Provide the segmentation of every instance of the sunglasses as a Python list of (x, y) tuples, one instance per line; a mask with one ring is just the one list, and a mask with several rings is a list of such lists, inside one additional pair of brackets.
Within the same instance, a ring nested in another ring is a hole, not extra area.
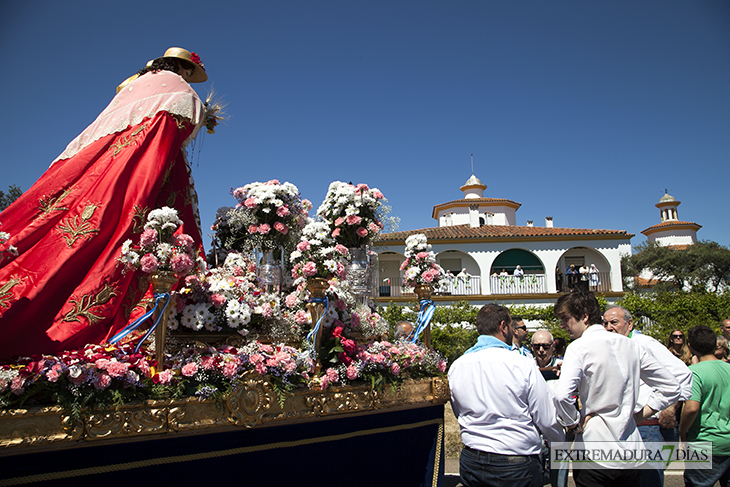
[(512, 327), (515, 329), (521, 329), (526, 331), (527, 329), (526, 325), (522, 325), (524, 326), (518, 326)]
[(533, 343), (532, 345), (533, 349), (548, 349), (553, 345), (551, 344), (539, 344)]
[(671, 335), (671, 338), (674, 339), (683, 339), (684, 337), (684, 335)]

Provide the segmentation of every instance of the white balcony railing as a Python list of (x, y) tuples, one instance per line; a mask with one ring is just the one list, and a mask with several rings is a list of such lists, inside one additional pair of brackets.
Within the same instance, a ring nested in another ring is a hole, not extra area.
[(546, 278), (545, 274), (527, 274), (521, 277), (509, 276), (490, 276), (491, 294), (524, 294), (547, 293)]

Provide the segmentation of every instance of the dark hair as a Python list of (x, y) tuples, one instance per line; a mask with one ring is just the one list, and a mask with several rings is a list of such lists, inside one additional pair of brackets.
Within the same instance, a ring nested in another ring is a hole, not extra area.
[(506, 307), (495, 304), (494, 303), (483, 306), (478, 313), (476, 319), (476, 328), (480, 335), (494, 335), (499, 332), (500, 325), (503, 320), (507, 324), (511, 323), (509, 311)]
[(564, 338), (560, 337), (555, 337), (554, 342), (556, 351), (560, 350), (564, 350), (566, 346), (566, 342)]
[(709, 355), (713, 355), (716, 347), (716, 342), (717, 338), (715, 332), (709, 327), (703, 325), (699, 325), (692, 328), (688, 331), (687, 336), (690, 348), (699, 356)]
[(589, 315), (587, 325), (602, 324), (602, 314), (597, 300), (593, 292), (575, 291), (568, 294), (563, 295), (558, 299), (554, 309), (555, 316), (559, 318), (568, 315), (577, 320), (581, 320), (585, 315)]
[(522, 321), (524, 321), (523, 320), (522, 316), (516, 315), (517, 316), (513, 315), (512, 314), (511, 318), (513, 322)]
[(194, 66), (189, 62), (185, 60), (176, 58), (166, 58), (164, 57), (156, 59), (148, 66), (147, 66), (138, 72), (139, 76), (149, 72), (157, 72), (165, 70), (177, 73), (182, 66), (185, 69), (194, 69)]

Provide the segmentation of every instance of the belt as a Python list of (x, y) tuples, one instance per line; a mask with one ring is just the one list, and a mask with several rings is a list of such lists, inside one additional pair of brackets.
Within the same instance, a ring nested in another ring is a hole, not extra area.
[(468, 446), (464, 446), (464, 449), (468, 450), (475, 453), (485, 454), (497, 457), (502, 457), (508, 459), (508, 462), (512, 461), (517, 462), (523, 462), (533, 457), (537, 458), (539, 455), (512, 455), (500, 454), (491, 452), (487, 452), (480, 450), (475, 449)]
[(659, 421), (654, 419), (650, 419), (646, 420), (637, 425), (638, 426), (655, 426), (660, 425)]

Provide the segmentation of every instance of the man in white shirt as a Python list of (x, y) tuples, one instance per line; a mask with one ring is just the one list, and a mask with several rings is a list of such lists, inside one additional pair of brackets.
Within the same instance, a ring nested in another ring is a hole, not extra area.
[(462, 484), (468, 487), (493, 484), (500, 481), (513, 486), (525, 486), (542, 485), (542, 468), (538, 459), (541, 449), (540, 432), (550, 441), (563, 441), (564, 433), (557, 421), (552, 394), (533, 361), (511, 351), (513, 331), (509, 311), (504, 307), (492, 304), (482, 307), (477, 316), (477, 329), (480, 335), (476, 344), (452, 364), (448, 373), (452, 407), (460, 426), (462, 442), (466, 445), (460, 456), (460, 473)]
[[(634, 323), (630, 312), (625, 308), (618, 306), (609, 306), (603, 316), (603, 325), (608, 331), (626, 336), (636, 343), (671, 373), (678, 381), (680, 388), (680, 401), (686, 401), (692, 396), (692, 372), (683, 362), (672, 354), (668, 348), (653, 338), (634, 330)], [(642, 440), (655, 442), (670, 441), (678, 441), (678, 438), (668, 436), (662, 433), (658, 415), (654, 415), (638, 424), (639, 430)], [(642, 474), (642, 487), (662, 487), (664, 479), (663, 470), (651, 469), (645, 469)], [(652, 387), (641, 380), (639, 394), (639, 404), (646, 404), (652, 392)], [(669, 407), (666, 414), (672, 417), (675, 413), (675, 408)]]
[[(576, 437), (577, 442), (642, 442), (636, 424), (678, 400), (680, 391), (677, 381), (668, 371), (634, 341), (616, 333), (609, 333), (602, 325), (602, 314), (593, 292), (574, 292), (559, 297), (554, 309), (555, 314), (561, 321), (561, 327), (568, 332), (573, 341), (567, 348), (555, 393), (555, 399), (559, 419)], [(624, 469), (611, 469), (599, 462), (593, 464), (591, 469), (574, 469), (573, 474), (577, 487), (619, 485), (626, 487), (640, 485), (641, 470), (630, 468), (637, 465), (626, 464)], [(639, 388), (642, 380), (653, 388), (645, 404), (639, 404)], [(583, 407), (580, 412), (576, 411), (574, 393), (577, 389)]]

